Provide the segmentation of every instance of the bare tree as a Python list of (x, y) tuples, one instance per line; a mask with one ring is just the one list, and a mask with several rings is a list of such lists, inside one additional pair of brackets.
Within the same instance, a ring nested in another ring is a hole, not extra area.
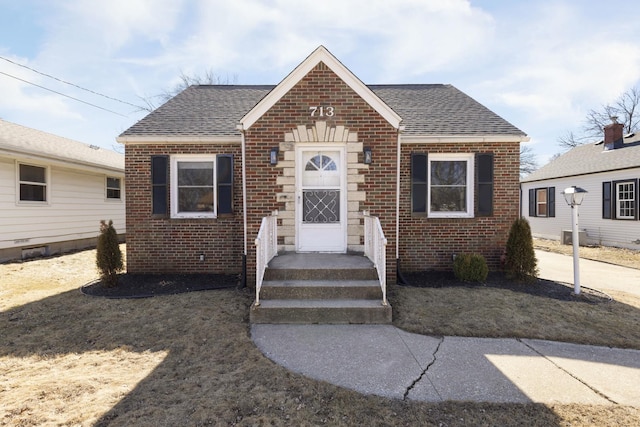
[(520, 149), (520, 176), (523, 177), (531, 173), (537, 169), (538, 165), (534, 151), (530, 145), (525, 145), (521, 144)]
[(581, 134), (576, 135), (571, 130), (557, 140), (561, 147), (569, 149), (588, 142), (601, 139), (603, 134), (603, 128), (611, 123), (611, 117), (617, 117), (619, 123), (624, 124), (624, 133), (631, 133), (640, 129), (640, 86), (636, 86), (626, 91), (612, 104), (603, 105), (598, 109), (592, 109), (587, 113)]
[(201, 75), (199, 74), (189, 75), (182, 71), (180, 73), (179, 82), (170, 89), (165, 89), (159, 94), (140, 98), (145, 105), (142, 109), (150, 112), (190, 86), (195, 85), (231, 85), (237, 83), (237, 76), (229, 77), (228, 75), (224, 77), (217, 75), (212, 69), (208, 69)]

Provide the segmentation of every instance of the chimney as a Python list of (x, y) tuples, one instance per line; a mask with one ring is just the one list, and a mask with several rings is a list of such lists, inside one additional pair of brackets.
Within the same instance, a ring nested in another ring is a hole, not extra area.
[(613, 116), (609, 118), (611, 119), (612, 123), (604, 127), (604, 150), (607, 151), (617, 149), (623, 147), (623, 131), (624, 125), (617, 122), (618, 116)]

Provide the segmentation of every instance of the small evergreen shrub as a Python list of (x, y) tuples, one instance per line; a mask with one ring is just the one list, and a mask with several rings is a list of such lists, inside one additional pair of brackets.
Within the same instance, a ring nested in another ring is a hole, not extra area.
[(455, 257), (453, 268), (455, 277), (460, 280), (467, 282), (484, 282), (488, 275), (488, 267), (485, 259), (482, 255), (476, 254), (460, 254)]
[(538, 274), (537, 263), (533, 246), (533, 240), (529, 223), (525, 218), (520, 218), (515, 220), (511, 227), (506, 247), (505, 268), (508, 278), (530, 283), (534, 282)]
[(101, 280), (104, 286), (109, 287), (115, 287), (118, 283), (118, 278), (117, 273), (123, 270), (123, 258), (120, 250), (116, 231), (111, 220), (107, 223), (103, 219), (100, 223), (100, 235), (98, 236), (96, 265), (100, 273)]

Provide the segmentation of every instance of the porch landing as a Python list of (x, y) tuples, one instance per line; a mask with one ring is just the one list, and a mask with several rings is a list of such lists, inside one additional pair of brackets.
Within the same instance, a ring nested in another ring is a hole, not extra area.
[(250, 313), (251, 323), (295, 323), (318, 324), (368, 324), (391, 323), (391, 306), (382, 304), (382, 293), (376, 270), (372, 262), (362, 254), (282, 253), (272, 259), (266, 271), (260, 294), (260, 305), (252, 305)]

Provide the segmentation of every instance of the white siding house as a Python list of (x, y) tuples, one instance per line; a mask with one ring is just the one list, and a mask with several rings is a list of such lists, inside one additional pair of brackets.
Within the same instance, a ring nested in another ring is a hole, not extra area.
[(125, 232), (124, 156), (113, 151), (85, 144), (5, 121), (0, 119), (0, 262), (95, 246), (100, 220), (113, 220), (115, 228), (123, 240)]
[(619, 247), (640, 250), (639, 184), (640, 174), (640, 134), (622, 135), (622, 124), (614, 123), (605, 128), (605, 140), (576, 147), (521, 180), (521, 215), (530, 221), (533, 236), (571, 243), (571, 209), (567, 204), (562, 193), (564, 189), (573, 186), (580, 187), (588, 191), (579, 210), (580, 243)]

